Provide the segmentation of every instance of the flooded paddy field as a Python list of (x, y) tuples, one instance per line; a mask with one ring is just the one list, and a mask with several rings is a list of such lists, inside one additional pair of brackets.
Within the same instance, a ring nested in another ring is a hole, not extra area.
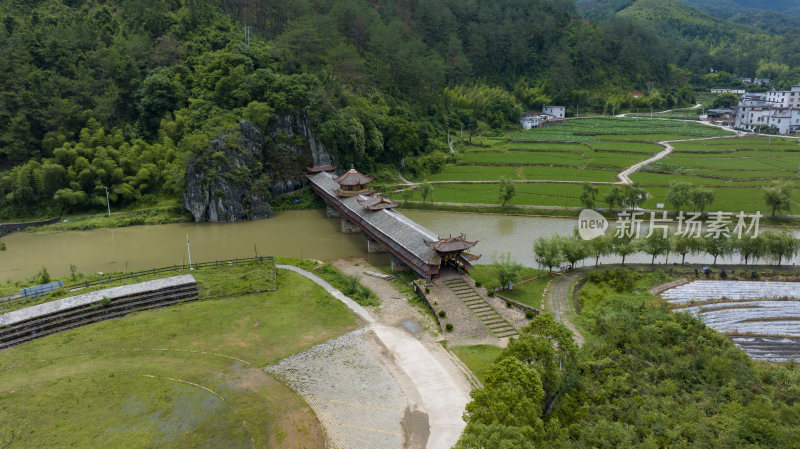
[(706, 325), (727, 336), (754, 359), (776, 362), (786, 362), (791, 358), (800, 359), (800, 282), (715, 281), (695, 281), (663, 292), (661, 296), (671, 304), (676, 312), (687, 312), (701, 318)]

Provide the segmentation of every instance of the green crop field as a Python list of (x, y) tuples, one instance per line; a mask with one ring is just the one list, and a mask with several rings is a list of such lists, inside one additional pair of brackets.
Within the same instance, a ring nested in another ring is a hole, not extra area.
[[(498, 204), (499, 200), (499, 184), (469, 185), (468, 181), (498, 181), (503, 178), (512, 180), (571, 181), (577, 184), (549, 183), (515, 184), (515, 195), (507, 204), (558, 207), (581, 207), (582, 181), (600, 183), (596, 203), (605, 207), (604, 197), (611, 187), (602, 183), (617, 183), (619, 172), (664, 150), (656, 141), (675, 140), (673, 153), (644, 167), (630, 176), (633, 181), (642, 185), (651, 197), (642, 206), (653, 208), (660, 203), (666, 203), (667, 188), (671, 182), (680, 181), (711, 188), (716, 194), (715, 200), (706, 210), (747, 211), (767, 210), (761, 189), (774, 181), (787, 181), (800, 188), (800, 139), (755, 136), (737, 137), (732, 133), (697, 122), (658, 119), (608, 118), (594, 118), (581, 120), (569, 120), (563, 124), (510, 134), (504, 138), (477, 140), (480, 146), (467, 146), (460, 160), (447, 166), (442, 172), (430, 177), (429, 181), (464, 181), (464, 184), (434, 185), (434, 194), (427, 200), (441, 202)], [(790, 213), (800, 213), (800, 197), (796, 194)], [(411, 199), (422, 200), (416, 193)]]
[(277, 292), (246, 294), (257, 272), (244, 273), (224, 267), (205, 272), (200, 297), (215, 296), (218, 289), (236, 288), (232, 296), (187, 303), (160, 310), (135, 313), (124, 318), (101, 322), (50, 336), (0, 352), (0, 433), (6, 441), (13, 439), (24, 447), (146, 447), (189, 448), (210, 446), (232, 448), (266, 447), (277, 448), (322, 447), (325, 435), (312, 410), (296, 394), (261, 369), (268, 364), (356, 328), (356, 320), (347, 308), (317, 285), (294, 273), (279, 269)]

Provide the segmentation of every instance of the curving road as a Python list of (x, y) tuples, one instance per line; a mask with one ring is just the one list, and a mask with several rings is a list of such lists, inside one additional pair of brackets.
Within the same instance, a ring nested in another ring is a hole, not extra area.
[(576, 344), (581, 347), (584, 343), (584, 339), (573, 323), (568, 320), (565, 316), (565, 312), (575, 312), (570, 296), (570, 286), (579, 278), (587, 273), (580, 271), (573, 271), (566, 274), (558, 276), (549, 283), (545, 304), (545, 308), (553, 313), (557, 321), (562, 323), (573, 333)]

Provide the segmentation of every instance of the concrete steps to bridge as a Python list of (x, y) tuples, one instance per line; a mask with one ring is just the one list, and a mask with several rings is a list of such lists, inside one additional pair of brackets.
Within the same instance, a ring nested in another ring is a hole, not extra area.
[(491, 333), (500, 338), (518, 335), (517, 330), (501, 315), (478, 292), (475, 288), (466, 281), (460, 278), (453, 278), (443, 281), (444, 285), (461, 301), (465, 304), (476, 317), (489, 329)]

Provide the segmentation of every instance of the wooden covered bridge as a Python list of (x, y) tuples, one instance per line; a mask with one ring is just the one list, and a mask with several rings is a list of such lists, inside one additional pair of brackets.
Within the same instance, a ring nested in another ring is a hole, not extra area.
[(463, 235), (452, 237), (442, 238), (394, 210), (398, 204), (371, 191), (368, 185), (374, 179), (360, 173), (353, 168), (338, 177), (332, 173), (335, 167), (329, 165), (310, 167), (308, 176), (312, 190), (326, 202), (328, 216), (341, 219), (342, 233), (363, 232), (367, 239), (368, 253), (387, 252), (391, 254), (392, 269), (396, 271), (410, 269), (422, 278), (430, 279), (446, 269), (459, 270), (467, 270), (472, 268), (471, 263), (481, 257), (465, 252), (477, 243), (468, 241)]

